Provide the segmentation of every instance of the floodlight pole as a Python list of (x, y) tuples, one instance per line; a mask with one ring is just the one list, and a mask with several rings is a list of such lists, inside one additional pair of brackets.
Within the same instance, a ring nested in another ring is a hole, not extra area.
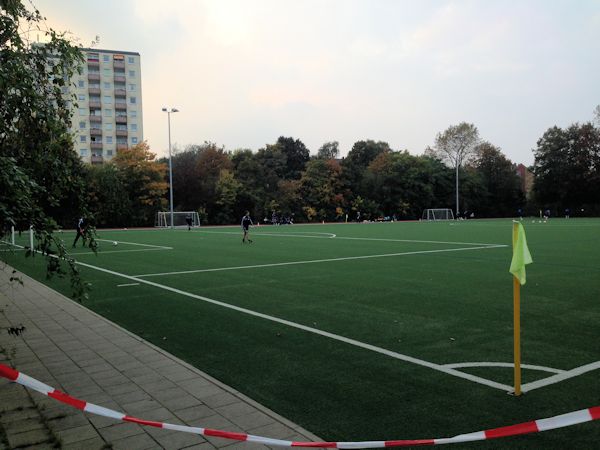
[(457, 159), (456, 166), (456, 171), (455, 175), (456, 181), (455, 179), (456, 189), (456, 218), (458, 221), (459, 215), (460, 217), (459, 208), (459, 166), (458, 161)]
[(170, 218), (171, 228), (174, 229), (174, 223), (173, 200), (173, 192), (172, 169), (171, 139), (170, 113), (175, 113), (180, 111), (175, 108), (169, 108), (163, 107), (162, 111), (167, 113), (168, 117), (168, 135), (169, 157), (169, 180), (170, 202)]

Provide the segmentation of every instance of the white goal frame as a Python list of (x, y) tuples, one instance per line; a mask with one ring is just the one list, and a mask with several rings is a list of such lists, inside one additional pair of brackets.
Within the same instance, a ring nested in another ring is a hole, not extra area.
[(448, 208), (440, 208), (436, 209), (424, 209), (422, 216), (422, 220), (434, 221), (439, 220), (454, 220), (454, 216), (452, 210)]
[[(190, 216), (192, 220), (192, 227), (198, 227), (201, 225), (198, 212), (194, 211), (173, 211), (173, 226), (177, 228), (183, 228), (188, 226), (186, 219), (187, 216)], [(164, 228), (171, 228), (171, 211), (160, 211), (156, 213), (155, 223), (155, 227)]]

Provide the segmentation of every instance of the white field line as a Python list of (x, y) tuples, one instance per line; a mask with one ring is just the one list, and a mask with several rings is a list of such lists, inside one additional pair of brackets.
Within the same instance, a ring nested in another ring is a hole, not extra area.
[(418, 251), (394, 253), (387, 254), (369, 255), (333, 258), (285, 262), (243, 266), (226, 267), (173, 272), (155, 273), (149, 274), (133, 275), (136, 277), (144, 277), (163, 276), (197, 273), (233, 270), (251, 269), (269, 267), (307, 264), (331, 262), (342, 261), (377, 258), (412, 255), (462, 251), (497, 248), (506, 247), (506, 245), (487, 245), (482, 247), (470, 247), (449, 249)]
[(172, 250), (173, 248), (171, 247), (163, 246), (148, 244), (137, 243), (124, 241), (118, 241), (103, 239), (96, 239), (96, 241), (105, 242), (109, 242), (111, 243), (116, 242), (118, 243), (131, 245), (145, 247), (149, 247), (159, 249), (165, 249)]
[(136, 286), (141, 284), (139, 283), (135, 282), (137, 283), (130, 283), (122, 284), (118, 284), (117, 287), (121, 287)]
[(578, 376), (591, 371), (600, 369), (600, 360), (592, 363), (569, 370), (549, 377), (544, 379), (539, 380), (525, 384), (521, 387), (523, 392), (527, 392), (556, 383)]
[(368, 344), (359, 341), (279, 318), (240, 307), (168, 286), (156, 283), (133, 276), (124, 274), (107, 269), (77, 261), (76, 263), (85, 267), (128, 279), (175, 293), (256, 317), (264, 319), (332, 339), (394, 358), (400, 360), (435, 370), (457, 377), (501, 390), (506, 392), (511, 391), (512, 387), (504, 384), (499, 383), (480, 377), (465, 373), (433, 363), (412, 357)]
[[(165, 247), (163, 248), (151, 248), (141, 249), (119, 250), (106, 250), (99, 249), (97, 254), (101, 255), (113, 253), (122, 253), (143, 252), (154, 251), (169, 250), (173, 248)], [(68, 255), (84, 256), (94, 255), (96, 254), (91, 251), (89, 252), (72, 252)]]
[[(514, 368), (514, 363), (492, 362), (467, 362), (463, 363), (459, 363), (445, 364), (444, 367), (451, 368), (456, 368), (456, 369), (472, 367), (497, 367)], [(525, 369), (541, 371), (549, 372), (557, 374), (565, 373), (565, 370), (551, 368), (542, 366), (525, 364), (521, 364), (521, 367)]]
[[(484, 243), (456, 242), (421, 240), (398, 239), (384, 238), (345, 237), (334, 235), (336, 234), (329, 235), (331, 233), (321, 233), (329, 236), (316, 236), (305, 234), (300, 235), (298, 234), (274, 233), (269, 233), (255, 232), (254, 235), (257, 236), (284, 237), (299, 237), (321, 239), (330, 239), (334, 238), (337, 240), (353, 240), (370, 241), (393, 242), (416, 243), (444, 244), (459, 245), (487, 246), (496, 247), (507, 247), (508, 245)], [(203, 233), (237, 235), (240, 233), (231, 232), (207, 231), (199, 231)]]

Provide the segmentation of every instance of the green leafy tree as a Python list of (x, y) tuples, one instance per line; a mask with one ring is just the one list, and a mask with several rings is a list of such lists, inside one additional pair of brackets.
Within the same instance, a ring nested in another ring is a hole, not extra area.
[(332, 142), (327, 142), (322, 145), (319, 149), (317, 154), (317, 158), (322, 159), (334, 159), (338, 158), (339, 154), (339, 142), (335, 141), (330, 141)]
[(366, 174), (368, 166), (376, 157), (382, 153), (392, 152), (389, 146), (386, 142), (376, 142), (371, 139), (366, 141), (357, 141), (342, 162), (343, 173), (344, 181), (348, 190), (353, 197), (359, 196), (368, 197), (368, 191), (363, 185), (363, 180)]
[(281, 136), (274, 145), (285, 157), (285, 170), (283, 174), (283, 178), (288, 179), (299, 179), (301, 174), (310, 158), (309, 150), (306, 147), (299, 139), (294, 140), (294, 138)]
[(149, 226), (153, 225), (155, 217), (157, 211), (164, 210), (167, 204), (165, 197), (168, 187), (166, 180), (167, 166), (154, 160), (156, 155), (150, 151), (148, 144), (144, 141), (125, 150), (120, 150), (112, 161), (118, 172), (130, 202), (130, 225), (137, 226)]
[(434, 147), (426, 149), (426, 154), (436, 157), (440, 159), (451, 167), (455, 169), (455, 181), (456, 187), (455, 191), (456, 197), (455, 207), (457, 216), (460, 212), (459, 197), (459, 170), (462, 165), (471, 161), (474, 156), (476, 148), (480, 141), (478, 129), (472, 124), (463, 122), (455, 126), (451, 126), (442, 133), (437, 134)]
[(313, 159), (308, 163), (300, 181), (299, 189), (303, 205), (311, 207), (316, 211), (316, 217), (320, 220), (335, 220), (337, 216), (336, 208), (344, 208), (343, 186), (341, 175), (342, 170), (340, 165), (336, 160), (330, 159)]
[(242, 186), (240, 182), (236, 180), (231, 170), (223, 169), (217, 182), (215, 192), (216, 190), (216, 199), (215, 203), (217, 208), (215, 215), (215, 222), (219, 224), (228, 224), (236, 221), (235, 210), (237, 203), (237, 197), (242, 190)]
[(108, 163), (99, 165), (92, 165), (88, 166), (87, 188), (88, 202), (90, 210), (94, 211), (95, 225), (98, 227), (121, 227), (131, 225), (130, 221), (132, 206), (132, 202), (127, 194), (126, 181), (119, 172), (115, 164)]
[[(0, 3), (0, 171), (0, 234), (5, 235), (13, 226), (20, 230), (32, 226), (36, 236), (36, 248), (26, 251), (29, 256), (39, 251), (46, 256), (48, 276), (70, 274), (74, 297), (81, 299), (85, 296), (85, 287), (74, 262), (68, 255), (63, 243), (54, 233), (59, 225), (72, 225), (78, 215), (86, 215), (84, 173), (83, 165), (75, 152), (69, 131), (72, 100), (64, 95), (67, 82), (83, 61), (82, 53), (66, 39), (65, 35), (52, 30), (42, 31), (43, 16), (37, 11), (30, 12), (19, 0), (7, 0)], [(44, 35), (48, 42), (43, 45), (33, 45), (27, 40), (31, 29)], [(95, 248), (91, 227), (86, 232), (91, 247)]]
[(471, 209), (477, 209), (478, 214), (486, 217), (497, 216), (512, 216), (518, 208), (522, 206), (525, 200), (520, 185), (520, 181), (514, 165), (499, 149), (488, 142), (482, 142), (476, 149), (472, 167), (479, 173), (483, 185), (479, 191), (484, 200)]
[(559, 209), (584, 207), (589, 212), (600, 212), (600, 201), (598, 197), (598, 187), (600, 183), (600, 130), (590, 123), (582, 124), (574, 124), (565, 130), (555, 126), (547, 130), (537, 143), (537, 147), (534, 151), (535, 160), (533, 170), (535, 175), (534, 188), (535, 197), (542, 207), (551, 207)]

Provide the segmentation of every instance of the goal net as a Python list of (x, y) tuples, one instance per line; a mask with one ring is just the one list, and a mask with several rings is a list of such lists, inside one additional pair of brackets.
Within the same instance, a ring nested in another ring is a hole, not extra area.
[[(198, 212), (190, 211), (173, 211), (173, 227), (187, 227), (188, 224), (186, 219), (190, 218), (192, 227), (200, 227), (200, 221)], [(171, 227), (171, 213), (168, 211), (160, 211), (156, 213), (155, 227), (160, 227), (167, 228)]]
[(454, 220), (454, 216), (452, 210), (447, 208), (442, 209), (426, 209), (423, 211), (422, 220)]

